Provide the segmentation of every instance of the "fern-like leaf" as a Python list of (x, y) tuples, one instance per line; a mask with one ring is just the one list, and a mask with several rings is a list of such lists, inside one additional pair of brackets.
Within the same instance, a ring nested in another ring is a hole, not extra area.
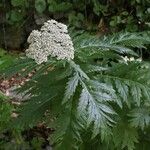
[(113, 138), (115, 145), (115, 146), (119, 148), (120, 146), (120, 149), (128, 148), (128, 150), (133, 150), (135, 147), (135, 145), (138, 141), (138, 135), (136, 129), (131, 127), (124, 123), (121, 123), (119, 124), (114, 128), (113, 133)]
[[(106, 104), (104, 104), (94, 98), (94, 97), (89, 91), (86, 87), (84, 87), (81, 94), (79, 101), (78, 108), (79, 115), (83, 115), (86, 111), (87, 113), (87, 126), (89, 126), (93, 121), (94, 125), (93, 130), (93, 136), (91, 137), (95, 137), (100, 131), (100, 128), (104, 127), (108, 127), (106, 126), (109, 125), (114, 122), (109, 115), (114, 115), (115, 113), (112, 109), (111, 107)], [(101, 99), (101, 97), (98, 98)]]
[(150, 124), (150, 110), (149, 112), (150, 108), (148, 107), (140, 107), (142, 108), (137, 108), (133, 109), (129, 115), (132, 119), (130, 121), (132, 126), (137, 127), (141, 127), (141, 129), (145, 129), (144, 128), (149, 126)]
[(77, 86), (78, 86), (79, 81), (79, 77), (78, 73), (75, 73), (73, 77), (71, 77), (67, 83), (65, 95), (63, 101), (63, 103), (66, 103), (71, 97), (72, 96), (73, 96)]

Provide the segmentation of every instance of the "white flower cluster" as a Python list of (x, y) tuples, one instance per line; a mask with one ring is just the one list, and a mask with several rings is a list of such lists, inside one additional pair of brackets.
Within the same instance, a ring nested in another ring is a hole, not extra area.
[(140, 62), (142, 61), (142, 58), (135, 59), (134, 57), (130, 57), (130, 58), (126, 56), (124, 57), (122, 56), (123, 61), (120, 62), (125, 62), (125, 63), (133, 61)]
[(40, 31), (36, 30), (33, 30), (28, 38), (29, 47), (26, 51), (26, 56), (35, 60), (37, 64), (40, 64), (47, 61), (48, 57), (48, 56), (55, 57), (59, 60), (61, 59), (65, 59), (69, 60), (74, 58), (74, 49), (72, 41), (68, 33), (67, 26), (54, 20), (50, 20), (46, 22), (45, 22), (43, 26), (41, 27)]

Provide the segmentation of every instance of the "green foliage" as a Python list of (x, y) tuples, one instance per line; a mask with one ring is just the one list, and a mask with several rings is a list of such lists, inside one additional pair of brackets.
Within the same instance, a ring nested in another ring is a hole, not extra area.
[(15, 57), (7, 53), (6, 52), (6, 51), (0, 48), (0, 70), (1, 70), (10, 66), (11, 64), (12, 66), (12, 62), (13, 63), (15, 58), (13, 58)]
[(45, 0), (35, 0), (35, 8), (38, 13), (42, 13), (46, 8), (46, 4)]
[[(7, 5), (6, 15), (7, 23), (14, 25), (22, 25), (22, 21), (25, 21), (28, 25), (28, 18), (33, 17), (34, 22), (34, 17), (30, 15), (35, 14), (35, 13), (39, 15), (43, 14), (49, 18), (49, 15), (54, 17), (54, 19), (59, 19), (66, 20), (69, 24), (71, 26), (78, 28), (83, 28), (96, 30), (102, 32), (108, 31), (108, 30), (113, 32), (117, 30), (124, 30), (133, 32), (145, 29), (148, 29), (149, 25), (149, 15), (150, 11), (148, 7), (150, 3), (148, 0), (133, 0), (129, 1), (121, 0), (123, 1), (116, 0), (118, 1), (113, 1), (105, 0), (107, 1), (91, 0), (54, 0), (32, 0), (34, 1), (26, 0), (9, 0), (5, 5)], [(2, 6), (3, 8), (3, 4), (0, 3)]]
[[(14, 150), (22, 149), (30, 149), (31, 147), (35, 149), (40, 149), (45, 141), (43, 140), (45, 139), (39, 136), (38, 136), (31, 138), (31, 136), (29, 142), (19, 128), (17, 128), (17, 126), (12, 128), (11, 126), (12, 124), (12, 117), (11, 117), (15, 109), (15, 108), (11, 103), (9, 100), (8, 96), (7, 98), (0, 90), (0, 149), (12, 149), (12, 145)], [(31, 132), (30, 130), (29, 132)]]
[(67, 12), (67, 11), (72, 9), (72, 5), (71, 2), (64, 2), (60, 1), (48, 0), (48, 11), (51, 12), (55, 13), (56, 12)]
[[(150, 101), (150, 66), (149, 62), (140, 62), (136, 60), (132, 61), (125, 61), (122, 56), (126, 55), (129, 57), (133, 56), (138, 59), (138, 54), (132, 48), (145, 48), (145, 44), (150, 44), (150, 40), (148, 35), (144, 33), (121, 33), (112, 36), (101, 38), (96, 38), (87, 34), (78, 35), (73, 38), (75, 50), (75, 59), (72, 61), (58, 61), (49, 57), (49, 61), (41, 65), (36, 65), (33, 60), (23, 58), (16, 63), (15, 70), (10, 67), (10, 69), (4, 70), (6, 76), (10, 76), (16, 73), (20, 73), (23, 77), (34, 68), (36, 70), (36, 74), (23, 86), (16, 91), (20, 93), (25, 92), (28, 94), (32, 94), (28, 101), (23, 106), (20, 111), (20, 116), (13, 122), (13, 126), (22, 127), (31, 127), (35, 125), (40, 121), (49, 120), (47, 126), (54, 128), (55, 130), (54, 134), (49, 137), (55, 149), (92, 149), (91, 145), (98, 149), (102, 148), (103, 150), (126, 149), (132, 150), (148, 141), (142, 141), (142, 136), (148, 136), (149, 132), (145, 132), (150, 126), (150, 115), (149, 111)], [(23, 73), (22, 68), (26, 68)], [(146, 130), (143, 134), (142, 130)]]
[(9, 23), (13, 22), (16, 23), (14, 22), (18, 22), (23, 20), (23, 15), (17, 10), (13, 10), (9, 13), (11, 14), (7, 14), (8, 20), (11, 22)]
[(137, 108), (133, 109), (129, 115), (131, 117), (132, 117), (131, 121), (131, 125), (135, 127), (141, 127), (141, 129), (144, 129), (144, 127), (148, 127), (150, 123), (150, 113), (149, 109), (150, 111), (149, 107), (140, 107), (142, 108)]
[(135, 143), (139, 142), (138, 141), (138, 134), (136, 129), (129, 126), (124, 122), (119, 124), (114, 128), (113, 133), (113, 139), (116, 147), (121, 147), (119, 148), (123, 149), (127, 147), (130, 150), (135, 149)]
[(24, 1), (26, 0), (11, 0), (11, 5), (15, 7), (18, 6), (24, 6), (26, 2)]
[(0, 93), (0, 132), (4, 131), (8, 126), (9, 123), (11, 118), (12, 107), (8, 102), (6, 95), (5, 97), (4, 95), (1, 91)]

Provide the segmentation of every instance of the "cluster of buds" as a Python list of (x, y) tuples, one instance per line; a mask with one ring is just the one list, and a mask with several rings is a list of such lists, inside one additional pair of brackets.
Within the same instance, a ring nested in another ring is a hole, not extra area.
[(26, 56), (35, 60), (37, 64), (40, 64), (44, 62), (47, 62), (48, 58), (48, 56), (55, 57), (59, 60), (62, 59), (64, 59), (69, 60), (74, 58), (74, 49), (72, 41), (70, 35), (69, 37), (67, 26), (54, 20), (50, 20), (46, 22), (43, 25), (40, 30), (33, 30), (28, 38), (29, 47), (26, 51)]

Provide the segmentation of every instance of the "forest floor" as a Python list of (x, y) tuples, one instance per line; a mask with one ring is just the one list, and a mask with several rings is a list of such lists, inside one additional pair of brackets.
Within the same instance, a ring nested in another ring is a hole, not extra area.
[[(0, 78), (0, 90), (5, 96), (9, 97), (9, 101), (14, 107), (14, 108), (18, 107), (24, 103), (24, 97), (21, 95), (20, 95), (13, 91), (15, 88), (23, 85), (28, 81), (29, 81), (32, 76), (35, 73), (34, 72), (30, 73), (24, 78), (20, 78), (20, 76), (21, 75), (17, 74), (9, 79)], [(29, 142), (35, 139), (35, 138), (39, 139), (42, 138), (42, 144), (40, 145), (42, 149), (43, 150), (51, 150), (52, 148), (49, 143), (48, 139), (49, 135), (53, 133), (54, 130), (50, 128), (49, 128), (42, 122), (32, 128), (27, 130), (24, 130), (21, 134), (24, 140), (24, 142), (31, 143)], [(12, 131), (7, 131), (3, 134), (5, 138), (5, 139), (9, 139), (12, 140), (10, 136), (11, 133), (8, 133)], [(12, 119), (14, 119), (18, 117), (19, 115), (14, 109), (12, 113), (11, 114)]]

